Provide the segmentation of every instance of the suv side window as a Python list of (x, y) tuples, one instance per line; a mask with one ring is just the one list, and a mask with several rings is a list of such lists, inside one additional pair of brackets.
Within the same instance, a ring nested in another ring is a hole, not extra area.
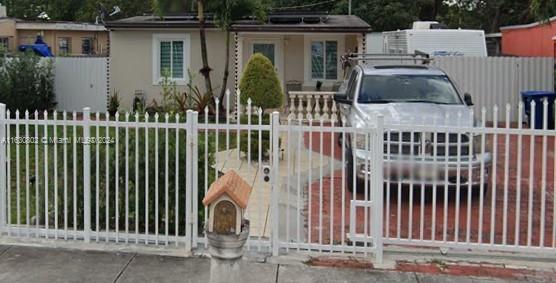
[(355, 70), (353, 70), (349, 78), (348, 87), (346, 92), (348, 100), (352, 100), (354, 99), (355, 91), (357, 83), (358, 72)]

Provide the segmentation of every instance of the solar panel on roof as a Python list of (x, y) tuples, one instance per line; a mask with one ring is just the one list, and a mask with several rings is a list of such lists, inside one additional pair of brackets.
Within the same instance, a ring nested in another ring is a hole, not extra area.
[(281, 17), (270, 17), (269, 19), (270, 23), (275, 24), (298, 24), (302, 22), (302, 17), (292, 16), (283, 16)]
[(308, 16), (310, 17), (305, 17), (303, 18), (303, 22), (307, 24), (316, 24), (321, 22), (321, 18), (317, 16), (318, 17), (312, 16)]

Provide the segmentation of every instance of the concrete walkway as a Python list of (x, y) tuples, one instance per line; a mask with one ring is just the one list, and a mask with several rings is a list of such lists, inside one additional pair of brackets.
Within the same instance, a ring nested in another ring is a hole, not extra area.
[[(223, 173), (234, 170), (253, 187), (248, 206), (246, 216), (250, 221), (250, 236), (267, 238), (270, 237), (271, 229), (270, 222), (271, 212), (270, 208), (271, 190), (271, 183), (264, 181), (261, 175), (262, 166), (269, 165), (270, 161), (263, 161), (260, 167), (257, 160), (249, 162), (243, 153), (239, 154), (237, 149), (231, 149), (218, 152), (215, 154), (216, 168)], [(321, 155), (314, 151), (309, 154), (309, 150), (305, 145), (298, 132), (293, 132), (289, 133), (282, 132), (280, 137), (281, 143), (279, 168), (282, 190), (279, 191), (283, 195), (286, 188), (287, 179), (297, 175), (302, 176), (299, 189), (296, 184), (291, 184), (290, 190), (293, 191), (300, 189), (304, 190), (310, 181), (304, 176), (308, 176), (310, 170), (314, 179), (318, 178), (318, 170), (321, 166)], [(286, 196), (282, 196), (280, 206), (292, 210), (292, 218), (297, 207), (295, 203), (285, 204)], [(325, 162), (322, 165), (324, 172), (329, 172), (330, 161), (328, 157), (324, 157)], [(341, 164), (337, 161), (334, 168), (341, 168)], [(252, 151), (259, 150), (252, 147)], [(304, 206), (304, 201), (299, 201)], [(301, 211), (305, 208), (301, 206)], [(297, 198), (293, 195), (292, 199)]]
[[(195, 257), (189, 258), (123, 253), (44, 248), (0, 245), (0, 282), (157, 282), (209, 282), (209, 258)], [(465, 277), (461, 276), (431, 275), (410, 272), (382, 271), (373, 270), (317, 267), (312, 267), (299, 263), (286, 264), (282, 263), (263, 263), (244, 260), (242, 269), (243, 273), (243, 282), (509, 282), (505, 280)]]

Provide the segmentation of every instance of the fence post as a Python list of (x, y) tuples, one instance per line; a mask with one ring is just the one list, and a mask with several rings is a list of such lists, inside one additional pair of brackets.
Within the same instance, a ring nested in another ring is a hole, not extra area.
[(0, 228), (3, 229), (7, 223), (6, 214), (7, 205), (6, 200), (6, 184), (7, 180), (6, 167), (6, 146), (8, 142), (6, 135), (6, 128), (7, 124), (6, 119), (6, 104), (0, 104)]
[(90, 109), (90, 107), (83, 108), (83, 168), (84, 210), (84, 240), (86, 243), (90, 243), (91, 220), (91, 205), (90, 176), (90, 162), (91, 164), (90, 155)]
[(272, 163), (271, 186), (271, 209), (272, 221), (271, 240), (272, 256), (278, 256), (279, 252), (279, 213), (278, 209), (279, 197), (279, 177), (280, 179), (279, 170), (279, 151), (280, 153), (279, 144), (279, 112), (272, 112), (271, 128), (272, 134), (271, 132), (272, 139), (271, 143), (272, 153)]
[(191, 113), (191, 119), (187, 122), (191, 121), (189, 129), (191, 138), (190, 144), (191, 150), (191, 158), (188, 159), (191, 165), (192, 176), (191, 181), (192, 195), (191, 199), (192, 205), (191, 221), (192, 229), (192, 248), (197, 247), (198, 235), (198, 205), (199, 201), (198, 186), (198, 125), (198, 112), (195, 111)]
[(380, 265), (383, 261), (383, 204), (384, 201), (383, 196), (384, 185), (383, 178), (384, 155), (383, 157), (384, 143), (384, 117), (381, 115), (377, 115), (377, 127), (372, 131), (373, 145), (373, 149), (374, 153), (372, 161), (371, 173), (372, 179), (371, 183), (372, 193), (372, 207), (374, 211), (372, 213), (372, 235), (374, 244), (376, 260)]
[(186, 240), (185, 244), (186, 252), (191, 252), (192, 248), (192, 220), (193, 222), (192, 213), (192, 201), (193, 179), (193, 168), (192, 143), (193, 139), (192, 137), (193, 111), (188, 110), (186, 114), (186, 162), (185, 166), (186, 172), (186, 184), (185, 223), (185, 236)]

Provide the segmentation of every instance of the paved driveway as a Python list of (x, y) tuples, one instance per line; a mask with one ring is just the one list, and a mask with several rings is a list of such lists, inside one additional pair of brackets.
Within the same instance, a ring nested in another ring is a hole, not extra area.
[[(422, 189), (418, 186), (414, 186), (412, 195), (410, 188), (391, 185), (389, 190), (385, 190), (385, 223), (387, 227), (385, 235), (392, 238), (433, 240), (462, 241), (478, 242), (480, 236), (483, 243), (488, 242), (527, 245), (527, 236), (531, 238), (530, 244), (538, 246), (543, 235), (545, 246), (556, 246), (554, 211), (556, 208), (554, 182), (554, 151), (556, 147), (554, 139), (549, 137), (546, 141), (546, 154), (543, 150), (543, 138), (537, 137), (533, 140), (535, 150), (532, 158), (530, 148), (531, 137), (522, 137), (522, 147), (518, 148), (518, 136), (510, 136), (508, 140), (508, 166), (505, 167), (506, 135), (499, 135), (497, 141), (497, 150), (494, 157), (496, 162), (496, 186), (489, 180), (489, 190), (483, 197), (483, 212), (481, 217), (481, 201), (478, 193), (469, 197), (467, 189), (461, 189), (459, 198), (454, 187), (447, 192), (442, 188), (437, 188), (437, 194), (432, 194), (432, 188)], [(313, 201), (309, 205), (311, 220), (312, 242), (316, 241), (319, 231), (323, 231), (322, 242), (326, 244), (332, 240), (336, 242), (342, 241), (344, 231), (349, 231), (349, 214), (350, 200), (354, 198), (353, 194), (343, 188), (342, 169), (338, 168), (333, 175), (325, 171), (322, 181), (316, 180), (308, 188), (308, 193)], [(334, 151), (334, 159), (342, 160), (342, 150), (336, 143), (338, 136), (333, 137), (327, 133), (313, 133), (311, 137), (311, 149), (317, 153), (322, 153), (330, 158)], [(369, 222), (362, 211), (357, 213), (356, 222), (357, 231), (363, 234)], [(517, 161), (518, 153), (522, 156), (521, 175), (518, 181), (518, 168)], [(541, 169), (544, 155), (546, 159), (546, 171), (544, 177)], [(309, 147), (309, 134), (304, 136), (305, 146)], [(545, 214), (540, 213), (544, 197)], [(493, 139), (491, 135), (488, 139), (491, 148), (493, 148)], [(356, 195), (356, 199), (364, 199), (364, 193)], [(506, 174), (508, 178), (507, 186), (504, 186)], [(323, 214), (322, 227), (318, 224)], [(343, 230), (341, 218), (345, 217)], [(321, 197), (323, 201), (321, 205), (318, 201)], [(529, 174), (532, 167), (533, 175)]]

